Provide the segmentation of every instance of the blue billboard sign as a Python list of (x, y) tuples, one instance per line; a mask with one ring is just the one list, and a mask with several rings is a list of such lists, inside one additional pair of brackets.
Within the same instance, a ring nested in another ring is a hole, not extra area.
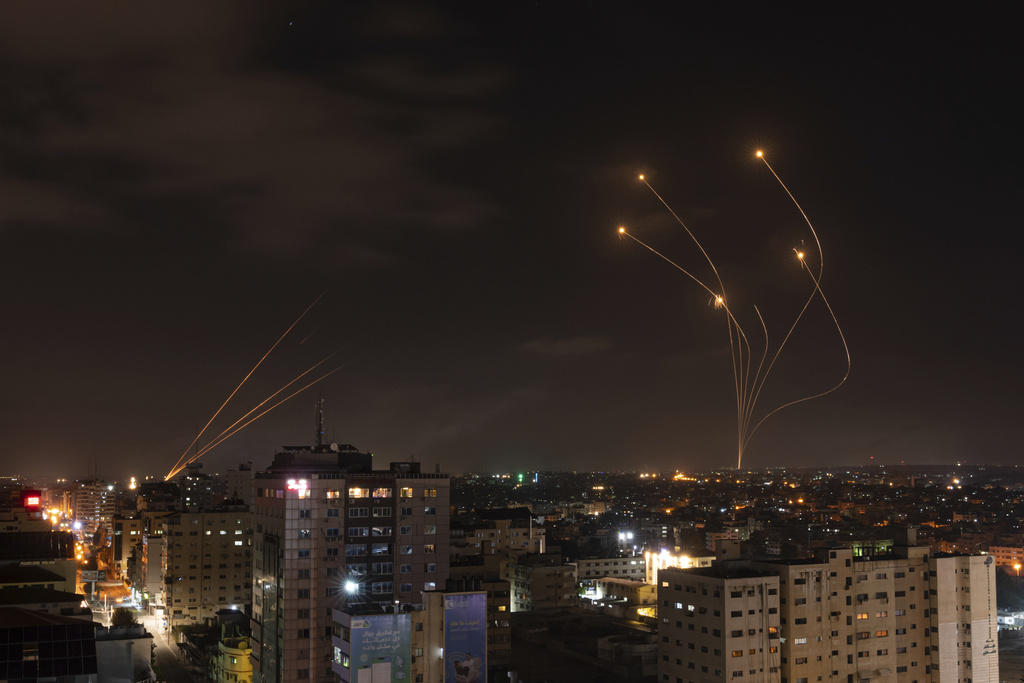
[(487, 645), (486, 636), (486, 602), (487, 598), (485, 593), (468, 593), (445, 595), (444, 648), (445, 669), (444, 678), (445, 683), (481, 683), (486, 680), (487, 665), (486, 660)]
[(351, 649), (350, 660), (351, 682), (356, 683), (407, 683), (411, 678), (411, 616), (407, 613), (394, 614), (369, 615), (351, 618), (350, 639)]

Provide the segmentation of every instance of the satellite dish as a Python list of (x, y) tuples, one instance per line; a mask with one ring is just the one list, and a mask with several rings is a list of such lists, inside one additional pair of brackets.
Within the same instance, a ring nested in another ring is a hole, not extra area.
[(334, 452), (338, 452), (339, 451), (339, 447), (337, 443), (331, 443), (330, 446), (330, 450)]

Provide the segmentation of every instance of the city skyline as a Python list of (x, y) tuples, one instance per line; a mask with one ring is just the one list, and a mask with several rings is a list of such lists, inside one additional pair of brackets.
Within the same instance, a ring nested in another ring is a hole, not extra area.
[[(774, 340), (780, 339), (808, 292), (791, 250), (811, 238), (798, 211), (754, 154), (762, 148), (818, 231), (826, 264), (821, 284), (850, 343), (851, 377), (837, 392), (777, 413), (758, 430), (744, 453), (744, 466), (1013, 462), (1022, 364), (1012, 348), (1020, 325), (1011, 263), (1022, 242), (1011, 207), (1015, 186), (1010, 23), (997, 17), (928, 15), (896, 7), (883, 18), (837, 9), (785, 14), (767, 8), (655, 10), (611, 2), (573, 8), (447, 9), (308, 4), (272, 8), (194, 3), (165, 8), (6, 7), (0, 25), (0, 198), (6, 362), (0, 456), (5, 474), (55, 471), (112, 478), (168, 472), (212, 414), (293, 320), (326, 289), (326, 294), (272, 353), (211, 427), (214, 434), (322, 358), (341, 370), (230, 438), (199, 461), (215, 472), (250, 460), (261, 470), (282, 446), (315, 443), (314, 403), (323, 395), (327, 442), (351, 443), (387, 462), (414, 458), (447, 472), (596, 469), (707, 470), (736, 460), (736, 421), (727, 329), (706, 294), (680, 273), (615, 232), (620, 226), (703, 279), (709, 275), (699, 252), (637, 176), (641, 173), (687, 224), (720, 268), (749, 334), (757, 305)], [(825, 310), (813, 305), (759, 399), (765, 409), (828, 388), (842, 377), (846, 361)]]

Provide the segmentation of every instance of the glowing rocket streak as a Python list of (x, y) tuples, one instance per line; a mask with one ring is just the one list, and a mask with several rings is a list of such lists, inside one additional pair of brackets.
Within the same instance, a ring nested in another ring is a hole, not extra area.
[[(296, 382), (339, 353), (340, 350), (333, 353), (305, 371), (286, 384), (255, 406), (229, 426), (222, 431), (214, 440), (219, 438), (224, 435), (260, 408)], [(196, 460), (208, 450), (208, 447), (203, 447), (183, 464), (186, 466)]]
[[(708, 255), (698, 241), (675, 212), (645, 179), (643, 175), (639, 177), (685, 230), (704, 255), (715, 274), (722, 291), (722, 295), (716, 295), (702, 282), (683, 268), (621, 228), (619, 232), (628, 236), (687, 275), (712, 295), (716, 308), (725, 307), (729, 317), (729, 338), (732, 354), (737, 407), (738, 437), (738, 452), (737, 469), (741, 466), (743, 453), (753, 434), (766, 419), (782, 409), (801, 402), (824, 396), (838, 389), (848, 378), (851, 366), (848, 345), (832, 309), (820, 287), (820, 281), (823, 270), (823, 256), (820, 241), (814, 228), (800, 205), (759, 150), (756, 154), (765, 164), (799, 210), (813, 235), (819, 252), (819, 272), (817, 278), (812, 274), (806, 262), (804, 253), (794, 249), (802, 268), (807, 267), (807, 271), (814, 284), (814, 288), (765, 369), (769, 348), (769, 338), (766, 324), (758, 308), (754, 307), (763, 330), (765, 339), (765, 348), (755, 374), (750, 376), (751, 364), (750, 347), (745, 333), (724, 302), (724, 286), (716, 268)], [(751, 428), (750, 423), (760, 394), (775, 363), (803, 315), (816, 294), (820, 294), (836, 326), (844, 345), (848, 366), (845, 376), (837, 385), (824, 392), (789, 402), (772, 410)], [(748, 355), (745, 365), (743, 358), (744, 347)], [(734, 342), (740, 340), (744, 343), (740, 346)], [(734, 329), (737, 336), (735, 341), (733, 337)]]
[[(802, 268), (807, 268), (808, 274), (815, 286), (800, 312), (780, 345), (759, 384), (757, 381), (760, 369), (755, 377), (754, 385), (756, 389), (744, 422), (745, 437), (742, 442), (739, 453), (738, 469), (742, 460), (743, 451), (755, 432), (768, 417), (785, 408), (805, 401), (824, 396), (838, 389), (848, 378), (851, 368), (851, 360), (847, 343), (832, 309), (820, 287), (820, 281), (823, 270), (823, 253), (819, 239), (813, 225), (798, 202), (764, 156), (763, 151), (758, 150), (755, 155), (762, 160), (790, 198), (800, 212), (814, 237), (819, 254), (819, 273), (816, 279), (807, 265), (804, 253), (794, 249)], [(835, 386), (824, 392), (792, 401), (775, 408), (760, 419), (751, 430), (749, 426), (756, 402), (774, 364), (799, 321), (813, 299), (815, 293), (820, 294), (836, 326), (844, 346), (848, 364), (847, 370), (842, 380)]]
[[(789, 402), (776, 408), (768, 413), (749, 431), (743, 444), (744, 448), (761, 424), (776, 412), (796, 404), (828, 395), (841, 387), (849, 376), (852, 367), (851, 358), (847, 342), (831, 306), (820, 287), (820, 283), (807, 267), (808, 274), (814, 283), (816, 292), (820, 295), (832, 318), (842, 341), (847, 360), (847, 370), (842, 379), (834, 386), (826, 391)], [(802, 255), (798, 251), (798, 257), (801, 261), (801, 266), (805, 267)]]
[[(801, 214), (806, 222), (814, 237), (819, 253), (819, 271), (818, 276), (815, 282), (820, 281), (823, 270), (823, 254), (820, 242), (816, 232), (805, 212), (795, 198), (764, 156), (763, 151), (757, 150), (756, 156), (761, 159), (785, 191)], [(798, 258), (803, 261), (803, 255), (798, 252)]]
[[(756, 404), (762, 390), (775, 363), (792, 334), (814, 297), (816, 290), (812, 290), (811, 294), (805, 302), (800, 312), (794, 320), (765, 371), (763, 377), (760, 373), (761, 365), (755, 375), (750, 390), (752, 395), (743, 420), (742, 433), (747, 432)], [(806, 267), (803, 253), (794, 249), (802, 268)], [(742, 452), (752, 433), (751, 431), (746, 437), (740, 450), (738, 464), (742, 459)], [(765, 327), (766, 346), (764, 355), (767, 356), (768, 347), (767, 330)], [(776, 412), (778, 408), (771, 412)], [(811, 274), (808, 268), (808, 274)]]
[[(239, 426), (229, 433), (220, 437), (216, 440), (205, 447), (201, 453), (205, 453), (221, 443), (228, 438), (284, 403), (326, 378), (344, 368), (346, 364), (334, 369), (306, 385)], [(182, 466), (175, 469), (164, 478), (168, 480), (185, 468)]]
[[(749, 344), (746, 344), (747, 350), (747, 363), (743, 363), (743, 347), (735, 345), (733, 338), (733, 332), (730, 324), (729, 331), (730, 350), (733, 362), (734, 382), (738, 413), (737, 418), (739, 426), (743, 423), (742, 415), (746, 400), (746, 388), (749, 383), (750, 359)], [(699, 248), (715, 274), (722, 294), (720, 298), (724, 300), (726, 294), (723, 282), (713, 262), (701, 244), (682, 220), (646, 179), (642, 174), (638, 177), (652, 192), (671, 214)], [(742, 336), (746, 343), (746, 338), (739, 324), (730, 312), (730, 319), (737, 329), (737, 335)]]
[(255, 365), (224, 402), (217, 410), (207, 423), (188, 446), (176, 463), (175, 468), (178, 468), (186, 457), (189, 449), (197, 442), (202, 435), (231, 399), (255, 371), (277, 346), (289, 333), (317, 302), (326, 294), (326, 289), (303, 312), (281, 336)]
[(669, 264), (685, 274), (712, 296), (715, 303), (716, 308), (720, 307), (725, 310), (731, 322), (730, 329), (730, 342), (732, 339), (732, 327), (735, 326), (738, 337), (742, 338), (744, 344), (747, 348), (749, 355), (749, 345), (746, 336), (741, 327), (734, 317), (723, 297), (717, 294), (698, 278), (688, 271), (664, 255), (626, 231), (625, 227), (619, 227), (619, 234), (624, 235), (628, 237), (653, 253)]

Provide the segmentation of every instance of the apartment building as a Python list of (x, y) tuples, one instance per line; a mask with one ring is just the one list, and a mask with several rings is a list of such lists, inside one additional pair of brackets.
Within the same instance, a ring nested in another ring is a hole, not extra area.
[(896, 546), (891, 553), (879, 556), (855, 555), (852, 548), (823, 550), (816, 559), (788, 561), (722, 561), (709, 568), (661, 570), (658, 585), (660, 653), (659, 680), (694, 683), (726, 679), (735, 683), (832, 681), (850, 683), (994, 683), (999, 680), (995, 642), (994, 561), (986, 556), (932, 556), (926, 547)]
[(252, 621), (254, 680), (258, 683), (283, 683), (300, 680), (333, 683), (332, 612), (362, 606), (393, 607), (396, 602), (413, 602), (424, 592), (442, 588), (449, 572), (449, 477), (442, 473), (421, 473), (418, 462), (391, 463), (390, 470), (372, 470), (372, 456), (349, 446), (330, 445), (285, 448), (266, 471), (254, 473), (254, 561)]
[(92, 479), (76, 483), (72, 491), (72, 504), (75, 521), (80, 524), (82, 533), (90, 535), (96, 532), (99, 528), (110, 530), (113, 518), (117, 510), (117, 496), (113, 485), (103, 481)]
[[(164, 550), (162, 564), (164, 583), (163, 598), (169, 625), (190, 624), (214, 617), (220, 609), (243, 609), (251, 603), (253, 534), (248, 511), (245, 506), (224, 506), (207, 512), (177, 512), (162, 518)], [(150, 556), (146, 561), (147, 571), (152, 560)]]
[(598, 578), (609, 577), (644, 581), (646, 574), (646, 563), (643, 557), (634, 556), (632, 557), (595, 558), (582, 558), (573, 563), (576, 569), (576, 583), (585, 587), (594, 587)]

